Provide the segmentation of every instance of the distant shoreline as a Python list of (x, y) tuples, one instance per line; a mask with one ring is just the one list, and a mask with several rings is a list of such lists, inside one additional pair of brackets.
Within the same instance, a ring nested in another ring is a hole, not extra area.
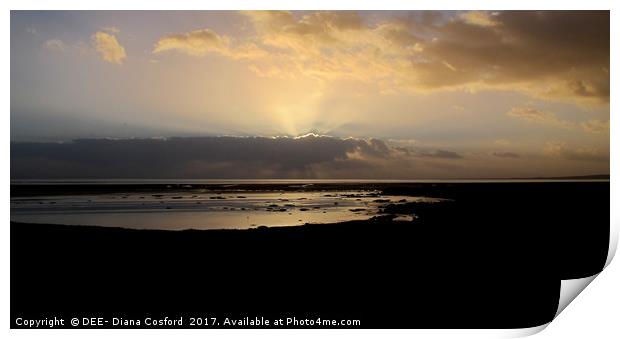
[(242, 183), (249, 184), (288, 184), (303, 183), (307, 184), (322, 183), (328, 184), (351, 183), (377, 184), (390, 183), (481, 183), (487, 182), (492, 183), (526, 182), (589, 181), (597, 182), (610, 180), (610, 174), (597, 174), (597, 175), (546, 177), (506, 178), (487, 178), (465, 179), (461, 178), (441, 179), (197, 179), (177, 178), (155, 179), (110, 178), (84, 178), (34, 179), (11, 179), (11, 185), (47, 184), (51, 185), (58, 184), (142, 184), (173, 184), (177, 183), (214, 184)]

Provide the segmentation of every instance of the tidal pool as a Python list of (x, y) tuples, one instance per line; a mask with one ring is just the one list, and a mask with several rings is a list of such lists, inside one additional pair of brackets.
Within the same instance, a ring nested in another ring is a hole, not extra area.
[(191, 229), (243, 229), (261, 226), (287, 226), (302, 225), (306, 223), (332, 223), (353, 220), (364, 220), (380, 214), (380, 208), (387, 203), (435, 201), (440, 199), (420, 197), (386, 196), (373, 191), (303, 192), (277, 191), (258, 192), (247, 191), (216, 192), (190, 190), (179, 192), (132, 192), (108, 194), (85, 194), (27, 197), (15, 197), (11, 199), (11, 220), (21, 222), (78, 225), (88, 225), (170, 230)]

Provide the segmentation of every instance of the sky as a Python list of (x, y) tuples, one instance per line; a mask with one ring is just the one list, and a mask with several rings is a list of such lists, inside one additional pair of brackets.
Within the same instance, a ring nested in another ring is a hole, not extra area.
[[(376, 178), (391, 179), (567, 176), (609, 173), (609, 36), (609, 11), (343, 11), (275, 11), (11, 11), (11, 177), (108, 177)], [(154, 154), (163, 147), (195, 147), (167, 171), (147, 171), (158, 156), (130, 165), (118, 147), (128, 143), (140, 149), (141, 154)], [(79, 152), (99, 152), (113, 140), (117, 141), (105, 167)], [(72, 143), (74, 139), (105, 139), (93, 143)], [(248, 160), (248, 153), (263, 154), (263, 159)], [(218, 155), (222, 148), (229, 151), (226, 157)], [(277, 153), (284, 148), (295, 153)], [(74, 150), (73, 157), (61, 155)]]

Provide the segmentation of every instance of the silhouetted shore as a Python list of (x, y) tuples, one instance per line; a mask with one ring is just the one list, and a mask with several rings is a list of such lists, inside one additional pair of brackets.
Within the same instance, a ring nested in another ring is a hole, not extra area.
[(609, 236), (609, 183), (518, 183), (514, 184), (445, 184), (387, 185), (381, 189), (384, 194), (408, 194), (450, 198), (449, 203), (384, 207), (417, 215), (413, 222), (392, 221), (386, 216), (366, 221), (243, 230), (175, 231), (139, 230), (115, 228), (11, 223), (11, 317), (114, 315), (121, 317), (193, 314), (208, 317), (282, 317), (338, 319), (359, 319), (361, 328), (515, 328), (536, 326), (551, 321), (556, 311), (561, 279), (584, 277), (600, 272), (605, 261)]

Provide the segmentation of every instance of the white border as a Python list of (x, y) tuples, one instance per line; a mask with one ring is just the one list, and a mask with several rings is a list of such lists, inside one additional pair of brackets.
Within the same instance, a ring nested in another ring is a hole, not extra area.
[[(476, 0), (456, 0), (408, 1), (386, 0), (377, 1), (363, 0), (354, 1), (314, 0), (271, 0), (251, 1), (235, 0), (219, 1), (177, 0), (171, 1), (157, 0), (147, 1), (109, 0), (102, 2), (93, 2), (74, 0), (38, 1), (32, 0), (2, 1), (3, 12), (0, 39), (6, 51), (1, 54), (4, 78), (0, 95), (4, 112), (4, 122), (0, 124), (5, 140), (1, 148), (0, 169), (6, 181), (2, 188), (3, 206), (1, 220), (8, 221), (10, 217), (9, 192), (10, 165), (9, 160), (10, 119), (9, 114), (10, 92), (10, 46), (10, 9), (32, 10), (37, 9), (83, 9), (87, 10), (104, 9), (361, 9), (521, 9), (611, 9), (611, 41), (618, 41), (618, 2), (598, 0), (578, 1), (536, 0), (506, 1)], [(620, 326), (618, 326), (620, 273), (617, 263), (612, 262), (588, 288), (537, 337), (544, 338), (620, 338)], [(154, 331), (148, 330), (54, 330), (50, 331), (10, 331), (11, 335), (22, 337), (57, 337), (112, 336), (122, 338), (132, 336), (162, 336), (169, 337), (188, 336), (247, 337), (289, 337), (293, 335), (303, 338), (316, 336), (361, 337), (371, 337), (384, 336), (408, 338), (418, 336), (435, 338), (490, 337), (502, 337), (511, 331), (479, 330), (470, 331), (448, 330), (317, 330), (310, 331), (296, 330), (211, 330), (207, 331), (179, 330)], [(2, 282), (2, 306), (0, 317), (4, 330), (1, 334), (9, 334), (9, 283), (8, 279), (9, 265), (9, 227), (5, 224), (2, 228), (1, 265), (0, 272), (4, 272)], [(619, 136), (611, 133), (611, 177), (618, 178), (618, 154)], [(618, 67), (611, 67), (611, 112), (618, 99), (617, 83), (619, 74)], [(612, 240), (618, 238), (619, 213), (611, 208)], [(611, 180), (611, 206), (619, 206), (618, 181)], [(611, 43), (611, 60), (618, 60), (618, 43)], [(611, 115), (611, 131), (618, 131), (618, 118)]]

